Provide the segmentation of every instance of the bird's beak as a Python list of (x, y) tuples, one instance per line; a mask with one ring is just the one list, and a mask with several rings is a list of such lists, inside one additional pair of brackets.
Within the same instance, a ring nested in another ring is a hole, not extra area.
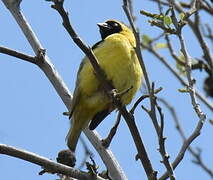
[(97, 23), (98, 27), (102, 29), (109, 28), (108, 24), (104, 22), (105, 23)]

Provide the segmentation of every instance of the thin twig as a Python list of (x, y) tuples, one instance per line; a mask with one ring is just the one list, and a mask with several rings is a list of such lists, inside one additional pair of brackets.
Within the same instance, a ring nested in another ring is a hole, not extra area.
[[(194, 22), (188, 18), (187, 20), (186, 18), (186, 20), (191, 28), (195, 35), (195, 36), (200, 44), (201, 47), (204, 55), (204, 58), (207, 62), (211, 68), (212, 70), (212, 75), (213, 73), (213, 57), (209, 48), (201, 33), (198, 21), (199, 21), (199, 16), (197, 13), (196, 18), (196, 20)], [(177, 3), (175, 2), (177, 1), (172, 0), (172, 3), (175, 9), (180, 13), (185, 13), (181, 6)]]
[(174, 107), (169, 104), (165, 99), (161, 98), (158, 97), (158, 101), (162, 103), (163, 105), (167, 107), (171, 114), (175, 122), (176, 126), (175, 126), (178, 131), (180, 131), (181, 138), (185, 141), (186, 137), (185, 139), (185, 136), (183, 136), (183, 132), (181, 128), (180, 127), (180, 123), (177, 122), (179, 122), (177, 114)]
[[(201, 128), (202, 130), (203, 122), (201, 121), (199, 121), (194, 131), (191, 135), (183, 144), (175, 160), (172, 164), (174, 170), (176, 167), (180, 162), (184, 156), (185, 152), (187, 149), (187, 148), (196, 137), (199, 136), (200, 132)], [(165, 65), (169, 70), (180, 82), (182, 84), (185, 86), (187, 86), (187, 82), (181, 78), (174, 68), (168, 64), (168, 63), (165, 59), (165, 58), (160, 55), (160, 54), (156, 52), (152, 46), (149, 46), (149, 47), (144, 44), (141, 45), (149, 51)], [(209, 109), (213, 111), (213, 106), (197, 89), (195, 92), (198, 98), (205, 104), (206, 104)], [(168, 172), (159, 178), (159, 180), (163, 180), (167, 178), (168, 176)]]
[[(203, 122), (202, 121), (198, 121), (197, 126), (196, 126), (194, 131), (192, 133), (184, 142), (177, 156), (173, 162), (172, 165), (173, 169), (175, 169), (181, 161), (182, 160), (184, 156), (186, 151), (190, 145), (194, 140), (195, 139), (200, 135), (200, 132), (203, 126)], [(163, 174), (159, 179), (160, 180), (165, 180), (169, 175), (169, 173), (167, 172)]]
[[(182, 34), (182, 27), (178, 26), (178, 24), (174, 24), (176, 28), (178, 33), (177, 35), (179, 39), (181, 47), (181, 50), (185, 58), (186, 64), (185, 69), (186, 67), (186, 71), (188, 82), (188, 87), (187, 85), (190, 94), (192, 106), (196, 113), (199, 118), (199, 120), (196, 127), (194, 131), (189, 138), (185, 140), (181, 149), (178, 155), (175, 160), (172, 164), (173, 168), (176, 168), (179, 163), (180, 163), (184, 156), (185, 152), (193, 140), (199, 136), (204, 123), (206, 118), (206, 116), (202, 111), (200, 108), (199, 104), (197, 102), (195, 94), (194, 81), (191, 74), (191, 70), (190, 57), (186, 49), (186, 47)], [(173, 9), (172, 8), (172, 13), (173, 19), (176, 19), (175, 14)], [(169, 173), (168, 172), (164, 174), (160, 179), (163, 177), (168, 176)], [(169, 1), (173, 4), (173, 0)], [(176, 22), (174, 21), (173, 21), (174, 23)]]
[(191, 74), (191, 59), (187, 51), (184, 39), (183, 38), (182, 31), (180, 30), (177, 35), (179, 39), (181, 48), (181, 50), (185, 58), (185, 66), (188, 82), (189, 83), (188, 87), (191, 99), (191, 102), (195, 111), (200, 119), (204, 124), (206, 117), (206, 116), (202, 111), (196, 99), (195, 92), (195, 83), (193, 78)]
[[(204, 55), (204, 58), (207, 62), (211, 68), (209, 69), (212, 69), (212, 75), (213, 73), (213, 57), (209, 48), (201, 33), (198, 21), (196, 19), (194, 22), (188, 18), (186, 20), (191, 28), (195, 35), (195, 36), (200, 44), (202, 50)], [(170, 3), (161, 1), (160, 2), (162, 5), (169, 6), (172, 4), (174, 5), (175, 10), (176, 10), (180, 13), (184, 13), (185, 15), (185, 12), (179, 3), (175, 3), (177, 2), (173, 0), (169, 0)], [(197, 0), (199, 5), (201, 3), (200, 7), (199, 7), (200, 9), (202, 5), (202, 1), (198, 0)], [(158, 3), (159, 0), (151, 0), (154, 2)], [(199, 21), (199, 16), (197, 13), (197, 17)], [(213, 11), (213, 10), (211, 7), (212, 11)], [(191, 9), (191, 6), (190, 7)]]
[(165, 33), (164, 32), (155, 37), (151, 39), (151, 43), (152, 43), (159, 40), (163, 37), (164, 37)]
[(166, 150), (165, 144), (166, 136), (165, 138), (163, 134), (164, 128), (164, 115), (162, 111), (162, 109), (158, 104), (156, 100), (156, 106), (158, 111), (160, 115), (160, 133), (158, 137), (159, 145), (159, 151), (163, 160), (162, 161), (162, 162), (166, 168), (169, 174), (170, 180), (174, 180), (176, 179), (175, 176), (172, 165), (170, 163), (169, 159), (170, 157)]
[[(173, 47), (168, 35), (166, 33), (165, 38), (167, 42), (168, 49), (171, 55), (175, 60), (177, 63), (184, 67), (186, 66), (186, 63), (179, 58), (174, 51)], [(203, 69), (210, 75), (211, 75), (211, 71), (208, 65), (203, 62), (202, 60), (198, 59), (198, 62), (196, 63), (191, 64), (191, 69), (193, 70), (200, 69), (198, 70), (203, 70)]]
[(165, 39), (167, 43), (168, 49), (173, 58), (175, 59), (178, 64), (184, 65), (186, 64), (182, 61), (180, 59), (175, 53), (170, 40), (168, 34), (165, 34)]
[[(169, 175), (169, 176), (171, 180), (175, 180), (175, 176), (173, 170), (173, 168), (169, 161), (169, 156), (167, 152), (166, 153), (165, 142), (166, 138), (163, 136), (164, 124), (164, 115), (161, 108), (157, 103), (156, 98), (158, 97), (155, 97), (154, 102), (157, 109), (160, 115), (160, 125), (157, 134), (158, 135), (159, 149), (158, 149), (160, 153), (163, 160), (162, 161), (162, 162), (165, 166)], [(144, 109), (150, 117), (151, 119), (151, 111), (146, 108), (143, 106), (142, 105), (142, 109)], [(154, 89), (154, 82), (152, 85), (152, 89)]]
[[(183, 143), (186, 139), (186, 137), (182, 127), (181, 126), (180, 122), (177, 116), (177, 114), (173, 106), (170, 105), (165, 99), (159, 98), (158, 97), (158, 101), (162, 102), (162, 104), (163, 104), (168, 108), (171, 113), (175, 123), (175, 126), (183, 141)], [(208, 173), (211, 178), (213, 178), (213, 170), (210, 169), (204, 162), (201, 157), (201, 155), (200, 151), (196, 152), (196, 151), (191, 145), (190, 147), (189, 145), (188, 150), (195, 159), (194, 161), (193, 159), (193, 162), (202, 168)]]
[[(211, 15), (213, 15), (213, 10), (211, 6), (206, 4), (206, 2), (202, 1), (200, 1), (200, 9), (205, 10), (207, 12)], [(180, 2), (180, 5), (185, 8), (191, 8), (191, 5), (188, 3), (184, 2)]]
[(114, 125), (111, 129), (110, 132), (106, 138), (102, 140), (102, 145), (107, 148), (108, 148), (111, 143), (112, 140), (117, 131), (117, 129), (119, 125), (121, 118), (121, 114), (119, 111), (118, 113), (115, 124)]
[[(129, 5), (127, 0), (123, 0), (123, 6), (122, 6), (125, 13), (132, 28), (136, 41), (136, 46), (135, 51), (139, 60), (144, 76), (147, 88), (150, 95), (150, 101), (152, 121), (155, 126), (156, 129), (159, 126), (156, 126), (157, 122), (157, 119), (155, 111), (155, 105), (153, 104), (154, 94), (152, 90), (151, 89), (149, 78), (146, 70), (142, 55), (141, 51), (140, 40), (140, 35), (138, 31), (137, 31), (133, 20), (132, 15), (129, 9)], [(147, 157), (146, 163), (144, 160), (144, 168), (146, 172), (148, 179), (156, 179), (156, 173), (153, 168), (149, 159)], [(139, 157), (141, 158), (140, 155)]]
[[(187, 86), (187, 82), (183, 79), (175, 69), (167, 62), (165, 58), (158, 53), (154, 48), (155, 47), (149, 46), (148, 46), (142, 43), (142, 47), (146, 49), (153, 55), (163, 63), (163, 65), (165, 65), (170, 72), (176, 77), (183, 86)], [(213, 111), (213, 104), (204, 97), (204, 95), (202, 95), (202, 93), (197, 90), (195, 90), (195, 93), (198, 98), (212, 111)]]
[(23, 60), (34, 64), (36, 63), (36, 58), (32, 56), (27, 55), (23, 53), (17, 51), (4, 47), (0, 47), (0, 53), (9, 55)]
[(131, 26), (136, 40), (136, 46), (135, 50), (140, 63), (141, 67), (143, 71), (144, 77), (148, 90), (150, 97), (150, 104), (151, 108), (150, 115), (152, 122), (156, 130), (157, 134), (159, 134), (159, 127), (156, 115), (155, 108), (154, 100), (155, 98), (154, 93), (154, 89), (152, 89), (146, 69), (145, 65), (141, 51), (140, 33), (138, 32), (132, 19), (132, 15), (130, 13), (128, 5), (128, 2), (124, 0), (123, 2), (123, 6), (124, 12), (125, 12)]
[[(189, 90), (193, 107), (199, 118), (203, 121), (205, 121), (206, 116), (205, 115), (201, 110), (198, 103), (197, 102), (195, 95), (195, 91), (194, 84), (195, 83), (191, 75), (191, 60), (189, 55), (186, 49), (184, 40), (182, 34), (182, 30), (183, 26), (179, 24), (177, 19), (175, 15), (174, 9), (172, 8), (171, 10), (172, 14), (171, 19), (172, 17), (173, 23), (176, 29), (177, 35), (179, 39), (181, 47), (181, 50), (185, 58), (185, 68), (187, 73), (187, 77), (189, 84), (187, 86)], [(197, 11), (196, 6), (195, 8), (197, 0), (194, 0), (191, 8), (189, 11), (185, 13), (187, 15), (186, 19), (190, 17), (191, 15)], [(169, 0), (170, 4), (174, 6), (174, 2), (173, 0)]]
[(213, 44), (213, 34), (212, 29), (211, 29), (209, 24), (205, 24), (205, 25), (207, 32), (206, 34), (205, 31), (203, 33), (206, 38), (210, 38), (209, 39)]
[(137, 107), (144, 99), (149, 97), (149, 95), (142, 95), (142, 96), (138, 98), (136, 102), (134, 104), (130, 111), (131, 114), (134, 114), (134, 112)]
[[(211, 6), (209, 5), (204, 4), (203, 1), (204, 0), (200, 1), (201, 5), (200, 4), (200, 9), (204, 10), (210, 14), (211, 16), (213, 14), (213, 10)], [(169, 6), (169, 3), (165, 1), (159, 0), (150, 0), (156, 3), (159, 3), (160, 1), (160, 4), (165, 6)], [(180, 7), (187, 8), (191, 8), (191, 5), (185, 2), (180, 2), (179, 0)]]
[(137, 17), (134, 15), (133, 1), (134, 0), (127, 0), (128, 2), (130, 13), (132, 16), (133, 22), (135, 22)]
[(154, 20), (150, 20), (149, 23), (153, 26), (159, 27), (161, 29), (166, 33), (172, 34), (176, 34), (177, 33), (175, 29), (168, 27), (167, 27), (163, 24)]

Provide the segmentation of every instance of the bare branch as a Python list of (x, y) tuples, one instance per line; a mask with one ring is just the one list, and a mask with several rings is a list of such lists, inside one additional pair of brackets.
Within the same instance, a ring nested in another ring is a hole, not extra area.
[(168, 35), (166, 34), (165, 33), (165, 37), (168, 47), (168, 49), (173, 58), (179, 63), (177, 64), (185, 65), (185, 63), (181, 61), (177, 55), (175, 53), (170, 40)]
[[(174, 170), (181, 161), (182, 160), (187, 149), (193, 140), (198, 136), (199, 136), (201, 130), (203, 126), (203, 122), (202, 119), (200, 119), (195, 129), (192, 133), (190, 137), (184, 141), (184, 142), (177, 156), (172, 164)], [(163, 57), (156, 52), (152, 46), (150, 46), (148, 47), (143, 44), (141, 44), (162, 62), (175, 76), (184, 86), (187, 86), (187, 84), (179, 75), (167, 62)], [(213, 105), (197, 91), (195, 91), (196, 94), (198, 98), (200, 98), (212, 111), (213, 109)], [(167, 178), (169, 175), (169, 173), (168, 172), (159, 178), (159, 180), (163, 180)]]
[(203, 161), (201, 155), (201, 150), (197, 150), (197, 152), (191, 147), (189, 147), (188, 150), (192, 155), (195, 159), (191, 161), (201, 167), (212, 179), (213, 177), (213, 170), (208, 167)]
[(174, 180), (176, 179), (175, 176), (172, 165), (170, 164), (169, 159), (170, 157), (166, 150), (165, 144), (166, 136), (165, 138), (163, 134), (164, 128), (164, 115), (162, 111), (162, 109), (158, 104), (156, 100), (156, 106), (158, 111), (160, 115), (160, 121), (161, 119), (160, 128), (160, 132), (158, 137), (159, 145), (159, 151), (163, 160), (162, 161), (166, 168), (169, 174), (169, 176), (170, 180)]
[[(21, 11), (20, 7), (15, 3), (13, 3), (18, 1), (16, 0), (11, 1), (7, 0), (2, 0), (5, 5), (9, 10), (15, 19), (31, 46), (36, 55), (37, 55), (44, 49), (26, 19)], [(72, 96), (68, 89), (68, 88), (65, 84), (54, 66), (47, 55), (45, 55), (43, 63), (39, 66), (43, 71), (50, 81), (61, 98), (64, 103), (69, 107), (70, 107)]]
[[(204, 58), (210, 66), (212, 70), (212, 77), (213, 75), (213, 57), (207, 44), (202, 35), (201, 30), (200, 32), (199, 21), (199, 17), (198, 12), (195, 17), (195, 21), (193, 22), (192, 20), (188, 19), (187, 20), (188, 23), (195, 35), (195, 36), (198, 40), (198, 42), (199, 42), (204, 54)], [(172, 0), (172, 4), (176, 10), (180, 13), (185, 13), (181, 6), (178, 4), (173, 0)], [(195, 0), (199, 3), (202, 1), (200, 0)]]
[[(163, 63), (163, 65), (165, 65), (170, 72), (176, 77), (183, 86), (187, 86), (187, 83), (178, 73), (166, 60), (166, 59), (157, 52), (152, 46), (148, 46), (142, 43), (141, 45), (146, 49), (153, 55)], [(195, 90), (195, 93), (198, 98), (212, 111), (213, 111), (213, 104), (204, 97), (204, 95), (197, 90)]]
[(121, 119), (121, 114), (122, 113), (118, 112), (117, 118), (115, 123), (113, 127), (111, 128), (110, 132), (106, 138), (102, 140), (102, 143), (104, 147), (108, 148), (113, 138), (116, 133), (118, 127)]
[[(177, 35), (179, 39), (181, 47), (181, 50), (185, 58), (186, 64), (185, 68), (186, 68), (187, 77), (189, 85), (187, 86), (190, 94), (191, 100), (192, 105), (199, 119), (197, 126), (191, 136), (187, 139), (185, 141), (178, 155), (173, 163), (172, 162), (173, 168), (177, 167), (177, 166), (183, 158), (185, 153), (185, 152), (191, 143), (196, 137), (200, 135), (201, 131), (202, 128), (206, 118), (206, 116), (202, 111), (200, 108), (199, 104), (197, 102), (195, 94), (195, 90), (194, 85), (195, 83), (192, 77), (191, 72), (191, 64), (190, 57), (187, 51), (186, 47), (182, 34), (182, 26), (180, 26), (177, 24), (175, 24), (175, 26), (177, 30)], [(172, 19), (175, 19), (176, 19), (175, 14), (173, 8), (172, 10)], [(191, 11), (192, 10), (189, 10), (189, 15)], [(173, 3), (173, 0), (171, 0), (171, 3)], [(176, 22), (173, 20), (174, 24)]]
[[(158, 98), (158, 100), (164, 104), (169, 110), (171, 113), (175, 123), (175, 126), (183, 141), (184, 143), (186, 139), (186, 138), (185, 134), (178, 118), (175, 110), (174, 107), (173, 107), (165, 100), (161, 98)], [(204, 162), (201, 157), (201, 155), (200, 151), (196, 152), (196, 151), (191, 145), (190, 147), (189, 145), (188, 150), (192, 155), (195, 159), (194, 161), (193, 159), (193, 162), (205, 170), (209, 175), (209, 176), (213, 178), (213, 171), (209, 168), (208, 167)]]
[(0, 53), (9, 55), (23, 60), (34, 64), (36, 63), (36, 58), (32, 56), (27, 55), (23, 53), (17, 51), (4, 47), (0, 47)]
[[(188, 87), (191, 99), (192, 104), (195, 111), (200, 119), (204, 124), (204, 122), (206, 118), (206, 115), (202, 112), (198, 103), (197, 102), (195, 94), (195, 86), (194, 88), (195, 82), (193, 78), (192, 79), (191, 70), (191, 59), (187, 51), (184, 39), (183, 38), (182, 31), (182, 26), (180, 26), (177, 24), (175, 24), (175, 26), (177, 30), (177, 35), (179, 39), (181, 48), (181, 50), (185, 58), (185, 67), (187, 75), (188, 83), (189, 83), (187, 87)], [(193, 6), (188, 12), (189, 16), (196, 11), (194, 5)], [(172, 10), (172, 18), (175, 19), (176, 19), (176, 17), (173, 8)], [(196, 0), (193, 2), (197, 2)]]
[[(149, 78), (146, 70), (142, 55), (141, 50), (140, 35), (138, 31), (137, 31), (133, 20), (132, 15), (129, 8), (129, 4), (127, 0), (123, 0), (123, 9), (128, 19), (133, 31), (136, 41), (136, 48), (135, 50), (141, 66), (144, 76), (148, 91), (150, 95), (151, 117), (153, 123), (156, 129), (159, 126), (156, 126), (157, 122), (157, 119), (155, 111), (155, 106), (153, 102), (154, 100), (154, 91), (152, 91), (150, 84)], [(153, 168), (150, 161), (147, 155), (147, 159), (143, 162), (144, 168), (146, 172), (148, 179), (156, 179), (156, 173)], [(141, 155), (144, 156), (142, 153)], [(138, 157), (142, 158), (140, 156)]]
[[(200, 8), (201, 10), (205, 10), (207, 12), (211, 15), (213, 14), (213, 10), (211, 6), (212, 5), (207, 4), (206, 0), (204, 3), (204, 0), (203, 0), (201, 1), (200, 2)], [(188, 8), (186, 9), (191, 8), (191, 4), (181, 1), (179, 1), (180, 7), (186, 8)], [(169, 3), (165, 1), (159, 0), (150, 0), (152, 1), (159, 4), (160, 2), (160, 4), (165, 6), (169, 6)]]
[[(170, 40), (168, 35), (166, 33), (165, 37), (168, 47), (168, 49), (171, 55), (175, 60), (177, 63), (184, 67), (186, 66), (185, 62), (184, 61), (180, 61), (182, 60), (176, 55), (172, 46), (172, 44)], [(195, 63), (191, 64), (191, 69), (194, 70), (198, 69), (200, 70), (204, 70), (210, 75), (211, 75), (211, 71), (208, 65), (203, 62), (203, 61), (198, 59), (198, 62), (194, 64)]]
[[(200, 135), (200, 132), (203, 126), (203, 121), (199, 120), (197, 125), (195, 129), (192, 133), (184, 142), (177, 156), (173, 162), (172, 165), (174, 170), (176, 168), (183, 158), (187, 149), (194, 140), (195, 139)], [(163, 180), (167, 178), (169, 174), (167, 171), (166, 173), (159, 178), (159, 180)]]
[(143, 96), (139, 97), (133, 106), (130, 111), (131, 114), (134, 114), (134, 112), (137, 107), (144, 99), (149, 97), (149, 95), (141, 95)]
[[(199, 21), (199, 15), (197, 11), (195, 18), (195, 20), (194, 22), (188, 18), (185, 19), (188, 23), (195, 35), (195, 36), (200, 44), (201, 47), (204, 55), (204, 58), (207, 62), (211, 68), (210, 68), (212, 71), (212, 77), (213, 75), (213, 57), (207, 44), (202, 35), (201, 30), (200, 32)], [(180, 4), (173, 0), (168, 0), (169, 2), (170, 3), (158, 0), (151, 0), (154, 2), (158, 3), (160, 1), (161, 4), (167, 6), (171, 6), (172, 3), (174, 7), (179, 13), (184, 13), (185, 15), (185, 12), (181, 5), (181, 2)], [(201, 8), (204, 3), (200, 0), (196, 0), (196, 1), (197, 2), (193, 1), (195, 6), (195, 4), (195, 3), (197, 4), (196, 6), (199, 6), (196, 8)], [(196, 11), (190, 11), (192, 10), (192, 6), (190, 5), (191, 10), (188, 11), (193, 13)], [(213, 11), (212, 9), (211, 7), (211, 11)]]
[(128, 1), (126, 0), (123, 1), (123, 6), (124, 12), (125, 12), (131, 26), (134, 34), (135, 35), (136, 43), (136, 48), (135, 50), (139, 60), (141, 67), (143, 71), (144, 76), (148, 90), (149, 93), (151, 91), (151, 87), (148, 75), (147, 74), (147, 73), (143, 59), (140, 46), (140, 35), (138, 31), (137, 31), (133, 21), (132, 16), (130, 13), (129, 7), (128, 5)]
[(136, 41), (136, 46), (135, 50), (140, 63), (141, 67), (143, 71), (144, 78), (148, 89), (150, 102), (151, 110), (149, 114), (151, 118), (153, 124), (156, 130), (157, 134), (159, 134), (159, 127), (156, 115), (155, 106), (154, 99), (155, 101), (154, 91), (155, 90), (151, 87), (148, 75), (146, 69), (144, 61), (142, 56), (141, 49), (140, 34), (137, 30), (133, 21), (131, 13), (129, 9), (129, 6), (128, 1), (124, 0), (123, 3), (123, 8), (126, 15), (132, 28)]
[[(194, 81), (191, 75), (191, 69), (190, 58), (185, 46), (185, 43), (182, 35), (182, 31), (181, 30), (183, 26), (180, 26), (177, 22), (177, 20), (175, 16), (174, 10), (172, 8), (172, 17), (174, 25), (175, 26), (177, 31), (177, 35), (179, 39), (181, 47), (181, 50), (185, 58), (186, 62), (186, 67), (187, 77), (189, 84), (187, 86), (189, 90), (190, 95), (192, 104), (195, 111), (200, 119), (196, 128), (192, 135), (189, 137), (183, 145), (179, 154), (173, 164), (174, 169), (181, 160), (182, 159), (187, 148), (187, 144), (189, 146), (192, 141), (199, 135), (204, 123), (206, 118), (205, 114), (201, 111), (199, 104), (197, 102), (195, 95)], [(194, 5), (193, 7), (193, 11), (191, 10), (188, 11), (189, 17), (194, 11)], [(173, 0), (169, 1), (172, 3), (174, 3)]]
[(206, 33), (203, 29), (204, 32), (203, 33), (205, 37), (209, 38), (212, 43), (213, 43), (213, 34), (212, 29), (211, 29), (209, 24), (205, 24), (205, 26), (207, 31)]
[[(68, 166), (58, 163), (43, 157), (27, 151), (10, 146), (4, 145), (5, 144), (0, 144), (0, 153), (3, 154), (18, 158), (24, 160), (38, 165), (42, 167), (46, 170), (51, 173), (57, 173), (62, 174), (73, 177), (78, 179), (87, 180), (92, 180), (95, 178), (89, 174), (84, 172), (77, 169), (72, 168)], [(97, 176), (96, 178), (100, 180), (103, 180), (103, 178)]]
[[(204, 10), (210, 14), (211, 15), (213, 15), (213, 11), (212, 7), (208, 4), (207, 5), (205, 1), (200, 1), (200, 9)], [(185, 8), (191, 8), (191, 5), (188, 3), (184, 2), (180, 2), (180, 5)]]

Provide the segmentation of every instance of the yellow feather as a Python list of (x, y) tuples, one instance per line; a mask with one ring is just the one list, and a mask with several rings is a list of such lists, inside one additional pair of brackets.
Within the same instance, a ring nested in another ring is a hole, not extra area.
[[(121, 102), (125, 105), (129, 104), (140, 87), (142, 78), (142, 71), (136, 55), (134, 50), (135, 44), (135, 39), (133, 34), (130, 29), (126, 26), (119, 22), (114, 20), (109, 21), (114, 21), (120, 24), (122, 29), (119, 33), (114, 33), (108, 36), (94, 49), (94, 53), (98, 60), (101, 67), (104, 71), (107, 76), (107, 79), (111, 81), (113, 85), (119, 92), (123, 92), (129, 89), (129, 91), (123, 94), (121, 98)], [(71, 150), (75, 151), (76, 145), (81, 132), (85, 126), (87, 126), (91, 119), (99, 112), (111, 107), (110, 101), (103, 91), (98, 80), (95, 75), (93, 68), (88, 58), (85, 57), (81, 66), (79, 70), (74, 95), (73, 103), (71, 109), (72, 113), (72, 123), (71, 128), (68, 134), (68, 146)]]

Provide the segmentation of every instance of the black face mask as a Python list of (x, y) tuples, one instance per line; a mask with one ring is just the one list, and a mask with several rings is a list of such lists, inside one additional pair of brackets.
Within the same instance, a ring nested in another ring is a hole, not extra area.
[(104, 23), (100, 23), (98, 24), (100, 31), (100, 32), (102, 39), (104, 39), (108, 36), (115, 33), (120, 33), (118, 32), (122, 31), (121, 25), (118, 23), (114, 21), (108, 21)]

